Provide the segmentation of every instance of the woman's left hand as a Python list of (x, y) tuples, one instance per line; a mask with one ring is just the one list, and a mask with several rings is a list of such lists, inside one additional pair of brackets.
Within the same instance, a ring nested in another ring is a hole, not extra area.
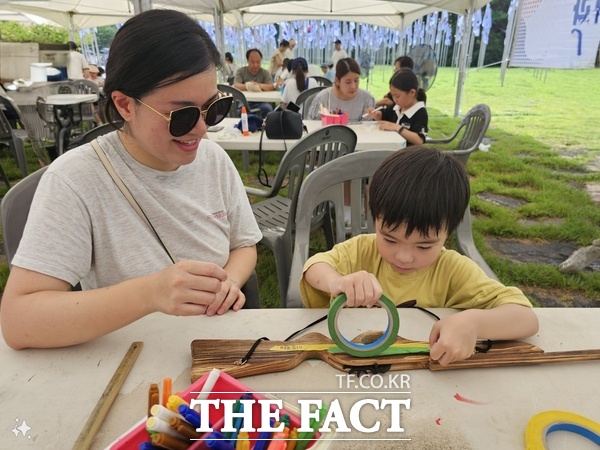
[(380, 130), (393, 131), (398, 132), (401, 126), (393, 122), (383, 121), (379, 121), (379, 128)]
[(212, 316), (216, 314), (221, 315), (226, 313), (230, 309), (237, 311), (242, 308), (246, 300), (244, 295), (236, 282), (229, 277), (226, 281), (222, 282), (222, 289), (217, 295), (215, 300), (206, 310), (206, 316)]

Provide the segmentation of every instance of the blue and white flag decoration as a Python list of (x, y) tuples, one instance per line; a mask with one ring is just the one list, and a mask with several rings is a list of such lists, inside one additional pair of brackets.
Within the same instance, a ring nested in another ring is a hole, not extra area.
[(486, 7), (483, 19), (482, 28), (482, 41), (486, 46), (489, 42), (489, 35), (492, 25), (492, 10), (489, 2)]

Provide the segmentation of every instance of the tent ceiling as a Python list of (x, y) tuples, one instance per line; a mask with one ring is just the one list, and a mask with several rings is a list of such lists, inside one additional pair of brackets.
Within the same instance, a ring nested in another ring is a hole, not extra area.
[[(240, 27), (240, 17), (246, 27), (292, 20), (340, 20), (362, 22), (396, 29), (405, 27), (420, 17), (434, 11), (444, 10), (463, 15), (473, 5), (476, 10), (487, 4), (490, 0), (417, 0), (413, 1), (375, 0), (299, 0), (295, 1), (275, 0), (221, 0), (225, 26)], [(46, 18), (66, 28), (83, 29), (125, 22), (134, 12), (131, 0), (58, 0), (36, 1), (12, 1), (0, 0), (0, 9), (32, 14)], [(213, 21), (213, 12), (219, 0), (153, 0), (153, 7), (176, 9), (191, 14), (202, 20)]]

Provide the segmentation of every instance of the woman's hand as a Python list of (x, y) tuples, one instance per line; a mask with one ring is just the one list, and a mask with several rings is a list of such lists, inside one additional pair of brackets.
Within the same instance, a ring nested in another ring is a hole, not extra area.
[(235, 280), (229, 278), (224, 282), (222, 284), (222, 288), (215, 300), (206, 310), (206, 315), (211, 316), (215, 314), (221, 315), (226, 313), (231, 307), (235, 312), (242, 308), (246, 300), (245, 296), (242, 292), (238, 284)]
[(224, 269), (213, 263), (187, 260), (189, 261), (180, 261), (150, 276), (154, 280), (151, 289), (151, 300), (154, 310), (173, 315), (199, 315), (207, 313), (209, 309), (212, 314), (216, 312), (222, 304), (229, 302), (230, 306), (233, 302), (228, 295), (230, 288), (226, 294), (222, 294), (224, 284), (228, 279), (228, 275)]
[(376, 108), (370, 107), (365, 110), (365, 114), (369, 115), (367, 116), (377, 121), (380, 121), (382, 117), (382, 114), (381, 110), (376, 110), (374, 109)]

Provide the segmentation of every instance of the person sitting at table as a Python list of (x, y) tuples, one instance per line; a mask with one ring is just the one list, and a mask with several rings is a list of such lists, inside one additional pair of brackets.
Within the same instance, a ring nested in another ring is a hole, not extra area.
[[(251, 91), (255, 92), (262, 91), (272, 91), (275, 89), (271, 76), (267, 70), (261, 67), (262, 61), (262, 53), (257, 48), (251, 48), (246, 53), (246, 57), (248, 65), (239, 69), (236, 74), (234, 81), (234, 87), (243, 91)], [(262, 117), (266, 117), (268, 113), (273, 111), (273, 104), (266, 102), (249, 102), (250, 109), (258, 108), (260, 109)]]
[(104, 87), (104, 78), (99, 75), (100, 73), (99, 67), (93, 64), (89, 64), (89, 73), (90, 75), (89, 80), (93, 82), (100, 87)]
[(338, 61), (336, 65), (336, 73), (334, 85), (317, 93), (310, 107), (308, 114), (309, 118), (313, 120), (320, 120), (320, 110), (322, 106), (333, 112), (337, 110), (349, 115), (349, 121), (361, 121), (365, 112), (368, 108), (372, 108), (375, 102), (373, 96), (367, 91), (359, 88), (361, 70), (357, 62), (351, 58), (345, 58)]
[[(194, 20), (179, 11), (155, 9), (133, 16), (116, 32), (107, 64), (108, 77), (105, 84), (107, 121), (118, 124), (118, 129), (97, 139), (97, 143), (146, 215), (155, 233), (143, 221), (119, 190), (90, 143), (70, 151), (54, 161), (41, 178), (3, 296), (0, 312), (3, 337), (11, 348), (68, 346), (98, 338), (155, 312), (176, 315), (213, 315), (241, 309), (246, 299), (240, 289), (254, 271), (257, 256), (255, 244), (262, 238), (238, 172), (226, 152), (218, 145), (204, 138), (208, 126), (218, 123), (227, 113), (232, 101), (217, 90), (217, 71), (222, 59), (209, 34)], [(83, 291), (70, 290), (79, 282)]]
[(313, 78), (308, 76), (308, 64), (305, 58), (301, 57), (292, 60), (292, 77), (285, 81), (283, 89), (281, 104), (285, 107), (291, 102), (295, 103), (301, 92), (311, 88), (318, 87), (318, 82)]
[(286, 80), (291, 76), (291, 68), (292, 60), (285, 58), (283, 61), (283, 66), (278, 69), (274, 76), (275, 84), (276, 82), (277, 89), (281, 89)]
[(383, 293), (397, 305), (415, 299), (417, 306), (425, 308), (457, 308), (465, 311), (443, 318), (434, 324), (429, 336), (430, 357), (443, 365), (471, 357), (478, 339), (520, 339), (536, 334), (539, 322), (530, 302), (517, 287), (508, 287), (489, 277), (474, 261), (454, 251), (444, 248), (445, 241), (461, 222), (470, 198), (469, 177), (464, 165), (450, 153), (423, 146), (414, 146), (394, 153), (383, 162), (373, 175), (369, 187), (369, 208), (375, 223), (375, 234), (363, 234), (337, 244), (332, 250), (311, 256), (304, 267), (299, 289), (306, 307), (327, 307), (331, 299), (342, 293), (346, 294), (348, 307), (373, 307)]
[[(408, 56), (399, 56), (395, 61), (394, 66), (394, 70), (393, 74), (397, 73), (400, 69), (408, 69), (413, 70), (414, 66), (414, 61)], [(377, 101), (375, 105), (377, 107), (383, 106), (387, 107), (391, 107), (395, 104), (392, 95), (389, 91), (382, 99)]]
[(234, 61), (233, 56), (230, 52), (225, 52), (225, 65), (223, 69), (223, 73), (226, 80), (229, 85), (233, 85), (235, 75), (238, 69)]
[(390, 91), (394, 100), (395, 104), (394, 108), (386, 108), (382, 110), (376, 111), (371, 108), (367, 110), (369, 116), (378, 121), (380, 130), (394, 131), (398, 133), (406, 140), (407, 146), (424, 144), (426, 139), (428, 128), (428, 114), (425, 106), (426, 96), (424, 90), (420, 88), (417, 77), (411, 69), (404, 69), (395, 73), (390, 80)]

